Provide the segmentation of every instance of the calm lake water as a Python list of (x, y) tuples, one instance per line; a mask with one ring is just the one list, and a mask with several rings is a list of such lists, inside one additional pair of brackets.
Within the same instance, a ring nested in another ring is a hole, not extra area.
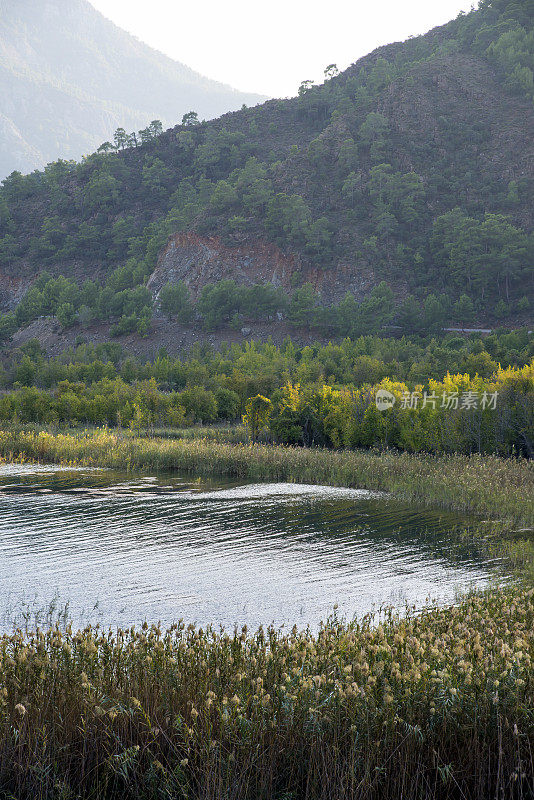
[(488, 583), (495, 565), (480, 558), (475, 549), (459, 542), (458, 529), (466, 520), (450, 514), (413, 508), (369, 492), (290, 484), (229, 485), (175, 476), (126, 475), (106, 470), (77, 470), (48, 467), (0, 465), (0, 611), (5, 629), (24, 603), (40, 608), (56, 597), (69, 604), (69, 613), (75, 622), (100, 622), (105, 625), (141, 623), (144, 619), (169, 623), (179, 618), (198, 623), (231, 626), (245, 623), (251, 628), (272, 622), (315, 626), (339, 605), (338, 614), (351, 618), (384, 604), (404, 605), (406, 601), (420, 607), (429, 598), (451, 601), (457, 592)]

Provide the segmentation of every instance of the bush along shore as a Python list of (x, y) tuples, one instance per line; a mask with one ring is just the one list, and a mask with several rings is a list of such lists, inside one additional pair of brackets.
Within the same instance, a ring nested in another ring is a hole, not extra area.
[[(214, 374), (215, 364), (202, 374), (214, 391), (194, 384), (179, 391), (165, 391), (163, 377), (179, 370), (158, 361), (160, 380), (133, 380), (134, 368), (130, 365), (125, 371), (133, 382), (129, 384), (120, 377), (106, 378), (89, 383), (65, 380), (48, 390), (29, 385), (0, 395), (0, 425), (118, 426), (136, 432), (149, 428), (175, 428), (201, 421), (230, 425), (242, 418), (252, 441), (265, 440), (278, 444), (337, 449), (350, 448), (393, 448), (406, 452), (440, 455), (454, 453), (534, 457), (534, 361), (520, 368), (497, 368), (488, 378), (468, 374), (447, 374), (441, 381), (429, 379), (424, 383), (386, 378), (372, 384), (360, 380), (358, 386), (345, 383), (338, 386), (309, 380), (320, 366), (306, 357), (304, 348), (300, 364), (302, 371), (307, 364), (308, 376), (302, 384), (279, 377), (279, 387), (253, 395), (259, 385), (236, 375), (235, 379)], [(27, 381), (34, 380), (37, 368), (24, 356), (20, 366), (12, 375)], [(253, 372), (262, 374), (261, 355), (252, 349), (247, 353), (256, 359)], [(50, 383), (56, 370), (50, 362), (43, 378)], [(391, 403), (385, 408), (378, 409), (376, 399), (386, 395)], [(3, 379), (0, 365), (0, 387)]]
[(455, 606), (398, 614), (390, 610), (351, 623), (332, 618), (315, 632), (262, 629), (256, 632), (203, 630), (178, 622), (166, 631), (156, 624), (112, 632), (90, 627), (74, 632), (69, 625), (37, 631), (19, 630), (0, 638), (0, 798), (87, 800), (183, 798), (190, 800), (351, 800), (523, 798), (534, 796), (534, 681), (534, 595), (527, 568), (532, 569), (533, 473), (532, 462), (494, 457), (412, 455), (392, 452), (342, 451), (225, 443), (206, 439), (143, 439), (106, 430), (53, 434), (45, 432), (15, 430), (0, 432), (0, 455), (4, 459), (132, 469), (175, 470), (200, 475), (224, 475), (244, 480), (303, 481), (386, 491), (402, 499), (491, 518), (496, 552), (507, 555), (521, 568), (524, 580), (463, 598)]

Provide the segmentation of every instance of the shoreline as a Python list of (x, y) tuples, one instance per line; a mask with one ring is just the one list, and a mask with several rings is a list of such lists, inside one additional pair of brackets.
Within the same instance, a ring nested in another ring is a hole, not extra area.
[(0, 784), (22, 800), (37, 796), (53, 797), (57, 782), (69, 790), (65, 797), (153, 800), (162, 797), (208, 797), (328, 800), (333, 797), (377, 798), (417, 797), (423, 783), (437, 800), (451, 798), (455, 785), (463, 796), (514, 796), (514, 786), (526, 796), (534, 790), (532, 748), (534, 737), (532, 666), (534, 659), (534, 591), (531, 580), (534, 549), (530, 528), (531, 463), (479, 457), (430, 457), (387, 452), (306, 450), (259, 445), (235, 445), (203, 440), (134, 439), (104, 430), (77, 434), (0, 431), (0, 459), (91, 468), (149, 469), (257, 480), (286, 480), (387, 492), (397, 499), (500, 519), (464, 529), (463, 535), (510, 558), (524, 579), (499, 588), (482, 589), (444, 606), (432, 606), (403, 615), (387, 609), (379, 620), (369, 614), (350, 623), (332, 616), (316, 633), (308, 629), (221, 630), (188, 626), (179, 621), (165, 629), (158, 624), (108, 631), (98, 625), (74, 631), (70, 626), (0, 635)]
[(488, 517), (494, 523), (526, 529), (534, 527), (534, 504), (528, 498), (534, 496), (534, 462), (523, 459), (507, 459), (496, 456), (479, 456), (411, 454), (392, 451), (310, 449), (275, 445), (230, 443), (200, 439), (135, 438), (105, 429), (93, 431), (56, 433), (0, 430), (0, 457), (9, 460), (25, 459), (42, 462), (114, 468), (129, 471), (135, 469), (154, 469), (161, 472), (178, 471), (248, 480), (294, 482), (387, 492), (395, 499)]
[(175, 471), (203, 477), (226, 477), (237, 480), (300, 483), (385, 492), (394, 500), (473, 516), (473, 524), (466, 526), (465, 536), (477, 542), (486, 554), (506, 559), (517, 573), (528, 578), (534, 578), (534, 504), (528, 499), (534, 496), (534, 462), (523, 459), (506, 459), (495, 456), (480, 456), (411, 454), (391, 451), (311, 449), (259, 444), (236, 444), (201, 438), (186, 439), (138, 438), (105, 429), (59, 433), (0, 430), (0, 458), (87, 467), (111, 468), (126, 471), (149, 469), (164, 473)]

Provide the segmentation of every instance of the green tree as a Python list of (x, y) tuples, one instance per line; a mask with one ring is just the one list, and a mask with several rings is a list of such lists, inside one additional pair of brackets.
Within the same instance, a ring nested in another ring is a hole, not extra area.
[(442, 329), (446, 316), (446, 309), (441, 299), (434, 294), (430, 294), (425, 299), (423, 309), (423, 323), (425, 330), (432, 332), (436, 332)]
[(90, 213), (94, 213), (100, 211), (106, 211), (112, 208), (117, 204), (119, 197), (119, 184), (116, 178), (108, 172), (100, 172), (93, 176), (84, 189), (80, 196), (83, 208)]
[(149, 155), (144, 161), (142, 173), (142, 184), (146, 190), (158, 199), (164, 198), (168, 192), (168, 186), (171, 182), (172, 178), (172, 174), (161, 159)]
[(265, 284), (257, 284), (244, 290), (241, 308), (247, 316), (257, 319), (263, 319), (274, 316), (277, 311), (283, 311), (287, 308), (288, 302), (287, 296), (281, 288), (277, 288), (270, 283)]
[(219, 387), (215, 392), (215, 397), (217, 404), (217, 413), (219, 419), (232, 421), (238, 419), (241, 402), (239, 395), (235, 392), (225, 387)]
[(195, 422), (212, 422), (216, 420), (218, 411), (216, 398), (212, 392), (200, 386), (193, 386), (184, 390), (178, 395), (179, 403), (184, 409), (186, 414), (190, 421)]
[(57, 318), (61, 325), (64, 329), (68, 328), (72, 326), (76, 320), (76, 313), (74, 307), (71, 303), (66, 302), (61, 304), (58, 308), (56, 314)]
[(46, 304), (44, 294), (36, 287), (31, 287), (17, 307), (15, 311), (15, 318), (18, 326), (23, 325), (45, 314)]
[(202, 316), (206, 327), (211, 330), (230, 320), (233, 315), (241, 310), (243, 299), (243, 292), (234, 280), (223, 280), (215, 284), (208, 284), (203, 287), (197, 305), (198, 310)]
[(361, 199), (362, 178), (353, 171), (349, 173), (342, 185), (341, 193), (344, 200), (349, 206), (354, 206), (356, 201)]
[(328, 217), (322, 216), (307, 226), (306, 237), (305, 252), (312, 257), (315, 262), (323, 263), (331, 258), (333, 233)]
[(267, 428), (271, 412), (271, 401), (262, 395), (258, 395), (248, 400), (245, 407), (245, 413), (243, 420), (248, 432), (251, 441), (256, 442), (263, 430)]
[(486, 214), (482, 221), (467, 216), (460, 209), (455, 209), (439, 217), (434, 222), (430, 244), (431, 250), (444, 274), (444, 279), (451, 282), (460, 291), (464, 290), (470, 294), (480, 296), (482, 300), (497, 296), (505, 299), (509, 303), (511, 289), (527, 269), (529, 245), (527, 234), (512, 224), (505, 216), (496, 214)]
[(413, 295), (408, 295), (399, 308), (398, 319), (400, 325), (406, 332), (415, 332), (419, 331), (422, 325), (422, 317), (420, 304), (417, 301)]
[(104, 155), (108, 155), (116, 151), (116, 146), (111, 143), (111, 142), (107, 141), (100, 145), (97, 150), (97, 153)]
[(188, 127), (192, 127), (200, 124), (197, 112), (191, 111), (183, 115), (182, 120), (182, 126)]
[(313, 80), (305, 80), (301, 82), (298, 91), (298, 95), (303, 96), (306, 94), (314, 87), (315, 83)]
[(34, 362), (28, 354), (24, 354), (15, 371), (15, 381), (24, 386), (30, 386), (34, 383), (36, 371), (36, 366)]
[(359, 137), (364, 147), (368, 148), (373, 159), (377, 161), (384, 155), (385, 151), (386, 139), (388, 135), (390, 126), (389, 121), (384, 115), (378, 112), (370, 112), (366, 117), (359, 129)]
[(336, 64), (332, 63), (326, 67), (324, 71), (325, 79), (330, 79), (337, 76), (339, 74), (339, 70)]
[(469, 324), (473, 322), (474, 318), (474, 305), (472, 299), (467, 295), (463, 294), (455, 304), (453, 308), (454, 318), (459, 322), (463, 324)]
[(243, 206), (246, 211), (253, 214), (263, 213), (272, 197), (272, 186), (270, 181), (267, 176), (267, 171), (264, 165), (259, 162), (256, 158), (249, 158), (246, 163), (244, 168), (238, 172), (236, 183), (236, 190)]
[(115, 131), (114, 138), (114, 142), (116, 150), (122, 150), (127, 146), (128, 142), (128, 135), (124, 128), (120, 127)]
[(223, 212), (238, 204), (238, 196), (235, 188), (226, 180), (221, 180), (216, 183), (210, 198), (210, 204), (215, 211), (219, 213)]
[(94, 318), (94, 313), (91, 307), (84, 304), (78, 309), (77, 316), (77, 320), (83, 327), (88, 327)]
[(392, 322), (394, 306), (394, 297), (393, 292), (386, 282), (381, 281), (361, 303), (358, 308), (356, 323), (352, 330), (352, 335), (367, 335), (378, 332), (386, 325)]
[(4, 198), (0, 196), (0, 238), (7, 235), (13, 228), (14, 223), (11, 214), (8, 203)]
[(159, 120), (154, 120), (149, 124), (149, 129), (151, 133), (153, 138), (155, 138), (163, 133), (163, 123)]
[(303, 286), (295, 290), (290, 300), (288, 315), (288, 319), (293, 325), (301, 327), (309, 327), (314, 324), (318, 302), (318, 296), (311, 283), (305, 283)]
[(357, 145), (353, 138), (347, 138), (341, 143), (338, 154), (337, 162), (342, 174), (350, 173), (354, 175), (356, 170), (359, 168), (361, 163)]
[(158, 296), (161, 309), (170, 319), (174, 317), (183, 323), (189, 323), (195, 315), (188, 288), (182, 280), (176, 284), (167, 283), (161, 290)]
[(268, 205), (265, 224), (267, 228), (281, 244), (304, 245), (311, 220), (311, 212), (301, 196), (297, 195), (288, 195), (284, 193), (279, 193), (272, 198)]
[(17, 322), (15, 316), (11, 313), (0, 315), (0, 343), (3, 343), (10, 339), (13, 334), (17, 329)]

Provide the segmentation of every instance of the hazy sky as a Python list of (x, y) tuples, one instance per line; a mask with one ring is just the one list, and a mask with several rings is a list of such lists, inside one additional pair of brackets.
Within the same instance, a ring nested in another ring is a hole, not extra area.
[(92, 4), (114, 22), (157, 49), (195, 69), (206, 76), (229, 84), (236, 88), (274, 96), (294, 95), (301, 81), (307, 79), (320, 80), (327, 64), (336, 63), (340, 70), (378, 46), (419, 34), (456, 16), (460, 10), (469, 11), (473, 0), (382, 0), (367, 2), (355, 0), (335, 0), (319, 3), (314, 0), (271, 0), (267, 4), (250, 0), (192, 0), (89, 0)]

